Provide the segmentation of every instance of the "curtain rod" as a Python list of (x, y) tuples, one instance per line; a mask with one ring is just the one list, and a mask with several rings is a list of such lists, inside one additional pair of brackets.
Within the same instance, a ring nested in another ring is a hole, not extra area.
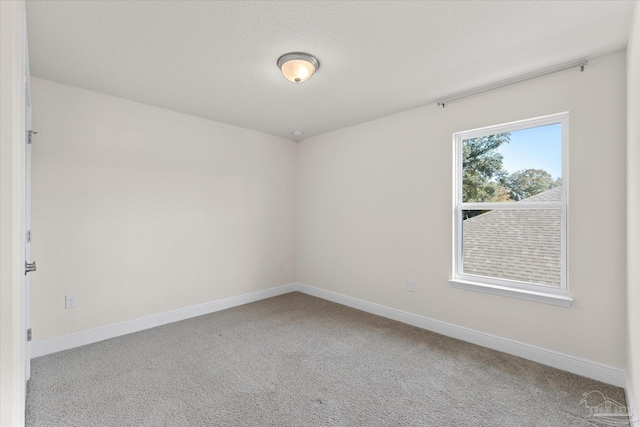
[(578, 60), (573, 61), (529, 73), (516, 77), (508, 79), (472, 90), (460, 93), (444, 99), (438, 102), (436, 106), (444, 108), (446, 104), (465, 98), (483, 93), (507, 86), (555, 73), (573, 68), (580, 67), (581, 72), (584, 71), (584, 67), (588, 64), (588, 58), (583, 58)]

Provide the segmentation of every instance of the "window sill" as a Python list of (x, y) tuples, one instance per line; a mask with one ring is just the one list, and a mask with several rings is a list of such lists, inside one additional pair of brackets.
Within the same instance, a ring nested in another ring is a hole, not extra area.
[(570, 307), (574, 299), (568, 293), (564, 294), (547, 293), (545, 292), (520, 289), (471, 281), (456, 279), (450, 279), (449, 281), (452, 287), (462, 289), (486, 293), (508, 297), (544, 303), (564, 307)]

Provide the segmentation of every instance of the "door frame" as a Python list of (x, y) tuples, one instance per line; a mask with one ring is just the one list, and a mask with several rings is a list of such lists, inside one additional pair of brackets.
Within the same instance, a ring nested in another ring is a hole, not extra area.
[(26, 14), (20, 13), (20, 50), (19, 54), (20, 98), (20, 133), (19, 154), (20, 158), (19, 169), (20, 184), (19, 245), (19, 265), (17, 266), (19, 279), (20, 293), (19, 319), (21, 338), (19, 342), (19, 353), (22, 382), (22, 396), (26, 405), (26, 383), (30, 375), (30, 354), (28, 350), (27, 333), (27, 323), (28, 303), (26, 285), (27, 281), (24, 273), (26, 258), (26, 205), (27, 201), (26, 178), (27, 120), (28, 112), (26, 102), (30, 97), (29, 91), (30, 85), (28, 76), (29, 68), (29, 60), (27, 39)]

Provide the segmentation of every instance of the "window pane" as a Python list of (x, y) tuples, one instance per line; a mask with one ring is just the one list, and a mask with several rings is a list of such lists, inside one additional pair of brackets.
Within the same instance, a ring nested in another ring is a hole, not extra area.
[(562, 124), (553, 124), (463, 140), (462, 145), (462, 202), (483, 202), (544, 201), (535, 196), (561, 186), (562, 174)]
[(462, 211), (462, 273), (504, 279), (561, 287), (561, 209), (524, 210)]

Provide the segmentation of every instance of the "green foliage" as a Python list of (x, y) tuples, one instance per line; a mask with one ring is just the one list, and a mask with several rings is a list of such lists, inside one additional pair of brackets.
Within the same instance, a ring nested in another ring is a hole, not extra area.
[(509, 190), (509, 196), (511, 200), (519, 201), (556, 187), (561, 185), (561, 178), (554, 180), (549, 172), (539, 169), (524, 169), (513, 173), (506, 177), (500, 178), (500, 184)]
[(519, 201), (562, 185), (560, 178), (554, 180), (549, 172), (539, 169), (523, 169), (510, 174), (503, 168), (503, 155), (496, 150), (503, 144), (510, 142), (510, 132), (463, 140), (463, 201), (468, 203), (479, 202), (490, 202)]
[(510, 142), (510, 132), (463, 140), (463, 202), (488, 202), (505, 201), (509, 199), (509, 191), (500, 185), (499, 181), (505, 177), (506, 173), (503, 168), (503, 156), (495, 150), (503, 144)]

